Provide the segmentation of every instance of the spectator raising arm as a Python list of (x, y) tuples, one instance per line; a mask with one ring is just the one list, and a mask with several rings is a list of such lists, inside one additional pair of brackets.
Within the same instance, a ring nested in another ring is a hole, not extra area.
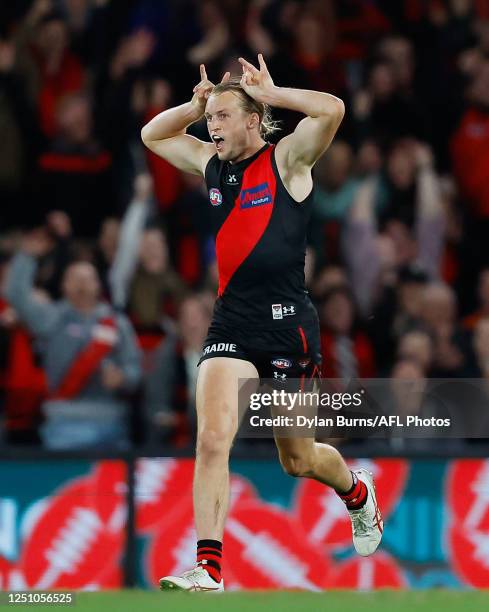
[(35, 297), (33, 293), (35, 275), (37, 267), (36, 258), (46, 253), (49, 247), (46, 239), (41, 232), (37, 231), (29, 235), (23, 242), (22, 251), (15, 256), (11, 264), (7, 279), (5, 291), (5, 297), (18, 314), (20, 319), (24, 322), (35, 335), (43, 336), (47, 335), (55, 323), (57, 316), (57, 306), (48, 302), (42, 302)]
[(417, 176), (417, 195), (416, 235), (418, 247), (418, 262), (432, 280), (439, 279), (441, 256), (442, 258), (445, 227), (444, 213), (442, 205), (439, 180), (433, 168), (433, 157), (431, 151), (426, 145), (418, 144), (415, 152), (418, 169)]
[(377, 226), (374, 214), (374, 200), (377, 187), (377, 179), (373, 177), (365, 180), (358, 191), (347, 218), (343, 235), (343, 251), (348, 270), (355, 299), (361, 313), (365, 315), (369, 312), (380, 271), (380, 261), (376, 243), (377, 233)]
[(137, 266), (142, 233), (150, 211), (149, 199), (152, 194), (152, 182), (149, 174), (141, 174), (136, 177), (134, 185), (134, 196), (124, 216), (122, 223), (118, 247), (113, 264), (109, 272), (109, 280), (112, 302), (116, 310), (124, 310), (127, 304), (129, 286)]

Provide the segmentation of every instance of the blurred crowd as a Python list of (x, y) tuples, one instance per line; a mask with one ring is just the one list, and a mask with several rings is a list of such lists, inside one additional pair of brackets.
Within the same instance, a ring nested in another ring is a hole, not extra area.
[[(151, 117), (173, 105), (189, 100), (203, 62), (211, 79), (219, 80), (225, 70), (239, 74), (238, 55), (252, 59), (262, 51), (276, 84), (331, 92), (345, 100), (347, 113), (336, 139), (315, 168), (316, 193), (306, 258), (306, 282), (320, 314), (324, 377), (389, 377), (407, 379), (489, 376), (489, 0), (45, 0), (20, 0), (0, 6), (0, 281), (0, 365), (2, 437), (6, 444), (41, 444), (47, 448), (128, 448), (134, 444), (186, 446), (193, 442), (196, 366), (210, 320), (216, 291), (217, 275), (205, 187), (199, 177), (184, 175), (142, 147), (139, 130)], [(290, 132), (300, 118), (294, 113), (276, 110), (282, 129), (274, 139)], [(207, 140), (203, 121), (189, 131)]]

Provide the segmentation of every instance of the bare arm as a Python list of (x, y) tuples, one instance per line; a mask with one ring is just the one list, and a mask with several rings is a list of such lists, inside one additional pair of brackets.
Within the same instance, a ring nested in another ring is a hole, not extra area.
[(277, 146), (277, 155), (283, 156), (286, 167), (290, 168), (299, 167), (309, 170), (330, 145), (344, 116), (344, 105), (341, 100), (329, 94), (315, 91), (278, 88), (276, 101), (270, 104), (278, 107), (282, 107), (304, 113), (306, 117), (299, 122), (293, 133), (283, 138)]
[(27, 252), (18, 252), (13, 259), (7, 277), (5, 289), (5, 296), (7, 300), (17, 313), (21, 321), (37, 336), (47, 336), (53, 328), (58, 316), (58, 307), (54, 304), (39, 301), (34, 294), (34, 277), (38, 266), (35, 257)]
[(416, 152), (418, 165), (417, 186), (417, 210), (416, 235), (418, 246), (418, 262), (434, 280), (439, 277), (445, 229), (444, 211), (442, 205), (439, 180), (433, 167), (433, 159), (430, 149), (425, 145), (418, 144)]
[(151, 205), (149, 200), (152, 194), (152, 180), (148, 174), (140, 174), (136, 178), (133, 198), (125, 212), (121, 227), (119, 240), (116, 254), (108, 275), (112, 302), (115, 308), (122, 310), (127, 306), (128, 291), (135, 270), (137, 266), (140, 244), (145, 224), (150, 213)]
[(375, 287), (380, 271), (380, 263), (376, 243), (377, 229), (373, 210), (375, 193), (377, 186), (376, 178), (368, 178), (360, 187), (347, 217), (342, 239), (342, 247), (356, 301), (363, 315), (368, 313), (371, 306)]
[[(204, 65), (200, 65), (201, 80), (194, 90), (194, 94), (191, 101), (163, 112), (158, 115), (142, 128), (141, 137), (145, 145), (153, 152), (181, 170), (200, 175), (204, 174), (206, 164), (215, 151), (214, 145), (207, 143), (185, 133), (186, 129), (193, 123), (197, 121), (203, 116), (206, 102), (214, 85), (208, 80)], [(223, 80), (229, 79), (229, 73), (225, 73)]]
[(259, 70), (242, 58), (239, 58), (243, 68), (242, 86), (252, 97), (271, 106), (297, 111), (307, 115), (297, 126), (294, 132), (281, 140), (277, 147), (277, 158), (281, 159), (286, 170), (292, 169), (299, 172), (308, 171), (329, 146), (344, 116), (344, 104), (339, 98), (323, 92), (285, 88), (275, 86), (266, 66), (263, 56), (258, 54)]

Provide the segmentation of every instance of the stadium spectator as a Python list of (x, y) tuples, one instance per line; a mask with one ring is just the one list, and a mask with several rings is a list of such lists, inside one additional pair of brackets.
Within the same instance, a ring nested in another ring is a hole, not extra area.
[(469, 105), (463, 116), (460, 124), (452, 139), (452, 147), (453, 169), (461, 187), (463, 196), (467, 198), (473, 212), (480, 220), (485, 219), (489, 216), (489, 190), (485, 178), (488, 174), (489, 162), (488, 146), (489, 142), (489, 60), (484, 60), (474, 74), (472, 82), (467, 92)]
[(298, 11), (291, 33), (293, 38), (293, 57), (295, 62), (303, 71), (307, 80), (314, 89), (321, 91), (328, 91), (340, 97), (345, 90), (346, 85), (343, 61), (335, 53), (338, 40), (337, 21), (335, 14), (333, 3), (326, 2), (324, 3), (315, 3), (310, 6)]
[(420, 306), (419, 319), (433, 336), (434, 343), (433, 376), (443, 377), (458, 376), (463, 374), (467, 359), (467, 338), (463, 333), (457, 322), (457, 305), (456, 296), (452, 288), (442, 283), (430, 283), (424, 288)]
[[(439, 275), (444, 233), (444, 215), (437, 176), (434, 172), (432, 156), (428, 148), (423, 145), (403, 142), (396, 145), (387, 160), (386, 177), (369, 177), (361, 186), (348, 216), (343, 236), (343, 251), (349, 270), (353, 289), (362, 313), (366, 313), (372, 306), (379, 286), (386, 277), (391, 281), (391, 271), (415, 262), (434, 279)], [(378, 228), (383, 233), (379, 242)]]
[[(120, 220), (116, 217), (108, 217), (103, 220), (94, 250), (93, 257), (93, 262), (97, 270), (102, 286), (104, 296), (113, 301), (109, 284), (109, 272), (114, 262), (118, 248), (120, 236)], [(114, 306), (118, 304), (114, 301)]]
[(213, 295), (201, 294), (190, 294), (180, 303), (176, 329), (167, 329), (165, 341), (161, 343), (151, 357), (150, 367), (145, 378), (144, 395), (145, 412), (149, 425), (149, 441), (153, 443), (170, 442), (178, 447), (186, 446), (194, 438), (196, 425), (195, 402), (195, 388), (197, 380), (197, 365), (200, 358), (203, 344), (211, 318)]
[(318, 163), (315, 170), (317, 183), (309, 233), (309, 241), (314, 246), (316, 257), (322, 264), (332, 249), (337, 248), (337, 244), (332, 246), (331, 241), (334, 235), (338, 233), (338, 223), (345, 218), (352, 203), (360, 182), (352, 175), (353, 161), (354, 161), (352, 149), (345, 141), (335, 141)]
[(399, 339), (397, 351), (398, 360), (406, 360), (414, 362), (421, 368), (425, 376), (429, 376), (432, 369), (434, 348), (432, 339), (428, 333), (420, 329), (416, 329), (402, 335)]
[[(56, 117), (55, 137), (49, 148), (39, 157), (39, 186), (42, 202), (49, 204), (49, 208), (64, 211), (68, 213), (80, 236), (94, 236), (99, 229), (102, 221), (114, 208), (114, 196), (110, 177), (111, 157), (108, 151), (104, 150), (94, 137), (91, 104), (86, 94), (73, 94), (64, 98), (57, 108)], [(87, 202), (90, 206), (90, 214), (87, 214)]]
[[(184, 182), (184, 178), (180, 172), (165, 160), (159, 157), (147, 149), (146, 154), (149, 169), (153, 179), (154, 187), (154, 193), (158, 207), (164, 213), (176, 205), (178, 199), (182, 192)], [(154, 79), (149, 83), (147, 95), (143, 94), (145, 98), (142, 102), (139, 114), (143, 115), (142, 124), (149, 122), (155, 116), (170, 106), (173, 95), (172, 87), (168, 81), (159, 79)]]
[(408, 415), (420, 415), (423, 404), (423, 396), (426, 384), (425, 372), (421, 364), (416, 361), (406, 358), (402, 358), (394, 364), (391, 374), (390, 386), (395, 404), (393, 413), (402, 415), (404, 417)]
[(328, 378), (344, 378), (349, 379), (353, 377), (369, 378), (375, 375), (374, 355), (371, 343), (365, 333), (355, 327), (355, 309), (352, 297), (347, 289), (338, 287), (329, 290), (323, 297), (318, 306), (321, 326), (321, 347), (323, 358), (323, 375)]
[(201, 40), (196, 44), (189, 48), (187, 54), (187, 60), (196, 67), (200, 64), (204, 63), (211, 68), (220, 60), (223, 54), (228, 48), (231, 42), (231, 33), (229, 24), (223, 11), (218, 2), (211, 0), (205, 0), (197, 5), (198, 17), (198, 21), (201, 32)]
[(358, 149), (355, 162), (355, 172), (358, 177), (362, 179), (365, 179), (371, 176), (379, 174), (382, 168), (383, 162), (383, 157), (378, 143), (372, 139), (362, 141)]
[[(32, 336), (24, 326), (19, 322), (16, 312), (5, 299), (0, 298), (0, 384), (3, 413), (3, 424), (5, 432), (5, 438), (8, 443), (33, 444), (39, 443), (38, 428), (40, 421), (40, 406), (46, 395), (46, 385), (44, 372), (39, 363)], [(4, 260), (1, 266), (2, 287), (4, 285), (8, 264)], [(37, 299), (42, 300), (47, 298), (37, 291)]]
[(64, 300), (56, 302), (42, 302), (33, 295), (33, 285), (36, 268), (36, 258), (44, 254), (46, 244), (33, 234), (24, 239), (22, 252), (17, 254), (12, 262), (5, 288), (5, 296), (18, 313), (19, 318), (39, 341), (47, 382), (48, 396), (42, 407), (45, 420), (41, 428), (41, 436), (44, 447), (53, 449), (86, 448), (126, 448), (131, 440), (128, 428), (129, 404), (124, 394), (135, 390), (140, 378), (140, 358), (131, 326), (124, 316), (115, 314), (109, 306), (99, 301), (100, 283), (93, 265), (82, 262), (73, 263), (66, 270), (63, 281)]
[(80, 92), (84, 87), (87, 76), (80, 60), (69, 48), (70, 39), (67, 25), (61, 12), (55, 9), (53, 1), (36, 0), (32, 5), (23, 22), (17, 31), (17, 45), (22, 56), (21, 61), (24, 70), (28, 71), (30, 84), (32, 88), (31, 94), (38, 103), (39, 124), (45, 136), (49, 138), (54, 137), (56, 130), (56, 107), (66, 95)]
[(182, 298), (186, 290), (185, 285), (173, 268), (169, 258), (169, 251), (165, 233), (158, 227), (145, 228), (151, 213), (151, 199), (153, 195), (153, 183), (149, 174), (141, 173), (134, 181), (133, 198), (124, 216), (120, 233), (120, 238), (109, 274), (111, 297), (117, 308), (127, 310), (138, 331), (145, 332), (151, 331), (159, 333), (165, 316), (175, 316), (178, 301)]
[(176, 307), (179, 300), (184, 294), (186, 289), (184, 284), (170, 265), (166, 237), (162, 230), (158, 228), (151, 228), (144, 231), (142, 235), (138, 267), (131, 282), (128, 299), (128, 311), (137, 326), (147, 328), (158, 325), (164, 313), (175, 316)]

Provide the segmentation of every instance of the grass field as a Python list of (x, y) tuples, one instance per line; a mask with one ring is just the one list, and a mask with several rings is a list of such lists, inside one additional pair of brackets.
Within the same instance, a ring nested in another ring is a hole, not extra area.
[[(290, 592), (258, 593), (227, 593), (220, 595), (168, 593), (141, 591), (120, 591), (97, 593), (77, 593), (75, 606), (67, 608), (77, 612), (163, 612), (229, 612), (287, 612), (292, 609), (301, 612), (317, 611), (338, 612), (351, 612), (361, 610), (369, 612), (462, 612), (487, 612), (489, 608), (489, 592), (457, 591), (436, 591), (399, 592), (386, 591), (371, 593), (357, 593), (349, 591), (324, 592), (320, 594)], [(32, 606), (14, 608), (33, 610)], [(34, 606), (45, 608), (48, 606)]]

